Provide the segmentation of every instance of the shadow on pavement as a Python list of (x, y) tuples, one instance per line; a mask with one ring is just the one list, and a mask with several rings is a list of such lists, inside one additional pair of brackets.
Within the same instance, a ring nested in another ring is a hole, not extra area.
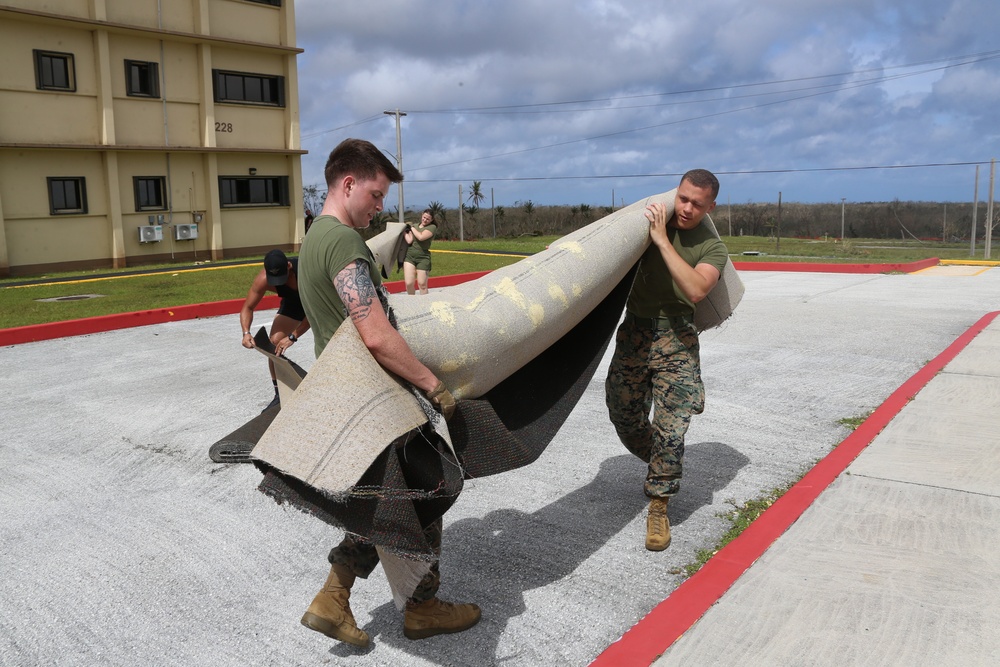
[[(648, 502), (641, 489), (646, 465), (628, 453), (604, 460), (594, 480), (532, 513), (509, 509), (494, 510), (481, 519), (462, 519), (447, 527), (443, 536), (442, 599), (476, 602), (483, 608), (483, 621), (469, 632), (412, 642), (402, 636), (402, 616), (390, 602), (372, 611), (373, 620), (364, 628), (376, 642), (386, 642), (417, 657), (439, 664), (496, 665), (499, 638), (509, 621), (525, 612), (525, 593), (566, 578), (644, 511)], [(683, 491), (670, 508), (671, 523), (679, 526), (699, 507), (713, 503), (713, 494), (726, 486), (749, 459), (724, 443), (710, 442), (687, 446)], [(355, 652), (344, 647), (333, 647), (331, 655), (347, 655)]]

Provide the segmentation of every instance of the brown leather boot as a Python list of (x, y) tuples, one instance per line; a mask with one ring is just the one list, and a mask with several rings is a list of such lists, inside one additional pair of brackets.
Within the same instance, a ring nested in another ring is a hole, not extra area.
[(358, 628), (349, 605), (350, 589), (355, 580), (355, 574), (342, 565), (333, 565), (324, 586), (318, 593), (301, 619), (303, 625), (334, 639), (365, 648), (369, 642), (369, 635)]
[(439, 600), (435, 597), (427, 601), (418, 603), (413, 601), (407, 602), (404, 617), (404, 635), (411, 640), (423, 639), (440, 634), (461, 632), (475, 625), (481, 619), (481, 610), (476, 604), (455, 604)]
[(647, 531), (645, 545), (648, 551), (663, 551), (670, 545), (671, 537), (669, 520), (667, 514), (668, 498), (651, 498), (647, 518)]

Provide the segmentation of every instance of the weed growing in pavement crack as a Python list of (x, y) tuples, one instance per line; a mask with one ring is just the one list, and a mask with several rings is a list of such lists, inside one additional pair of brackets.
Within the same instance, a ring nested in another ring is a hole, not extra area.
[(800, 479), (800, 477), (784, 486), (773, 489), (759, 498), (750, 500), (742, 505), (738, 505), (732, 499), (725, 501), (734, 507), (730, 510), (716, 515), (729, 521), (729, 527), (712, 549), (701, 549), (697, 552), (695, 561), (683, 567), (670, 570), (671, 574), (683, 574), (687, 577), (692, 576), (719, 551), (735, 539), (755, 520), (767, 509), (772, 505)]

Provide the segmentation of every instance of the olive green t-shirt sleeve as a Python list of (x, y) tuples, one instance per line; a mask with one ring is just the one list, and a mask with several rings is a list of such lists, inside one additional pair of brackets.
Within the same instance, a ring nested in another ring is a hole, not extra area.
[(347, 311), (334, 286), (334, 278), (347, 266), (358, 260), (366, 261), (371, 280), (378, 287), (382, 282), (369, 249), (357, 231), (340, 223), (337, 219), (329, 216), (322, 216), (315, 219), (308, 235), (304, 238), (299, 255), (299, 293), (314, 333), (315, 351), (317, 358), (332, 336), (347, 317)]
[[(627, 303), (627, 311), (639, 317), (650, 318), (693, 314), (696, 306), (675, 283), (667, 268), (657, 247), (651, 243), (640, 259), (639, 266)], [(728, 251), (724, 243), (702, 224), (692, 230), (670, 230), (672, 244), (687, 264), (693, 267), (703, 263), (713, 266), (722, 272), (728, 259)]]

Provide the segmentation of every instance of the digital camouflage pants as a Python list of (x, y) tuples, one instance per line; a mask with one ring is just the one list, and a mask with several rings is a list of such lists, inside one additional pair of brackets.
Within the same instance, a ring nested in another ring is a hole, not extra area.
[(616, 345), (606, 381), (606, 401), (610, 417), (620, 439), (627, 449), (649, 465), (643, 491), (647, 496), (661, 498), (676, 495), (679, 491), (684, 451), (684, 439), (692, 415), (699, 414), (704, 410), (704, 386), (701, 378), (698, 334), (690, 320), (675, 319), (673, 325), (650, 326), (638, 324), (627, 315), (616, 334)]
[[(331, 564), (339, 564), (348, 568), (358, 577), (367, 578), (379, 563), (379, 557), (374, 545), (363, 541), (357, 536), (347, 532), (341, 543), (330, 551), (328, 559)], [(422, 602), (432, 599), (437, 593), (440, 583), (439, 563), (436, 559), (431, 566), (429, 571), (418, 584), (411, 598), (414, 602)], [(425, 537), (436, 553), (440, 554), (442, 534), (442, 520), (438, 519), (424, 529)]]

